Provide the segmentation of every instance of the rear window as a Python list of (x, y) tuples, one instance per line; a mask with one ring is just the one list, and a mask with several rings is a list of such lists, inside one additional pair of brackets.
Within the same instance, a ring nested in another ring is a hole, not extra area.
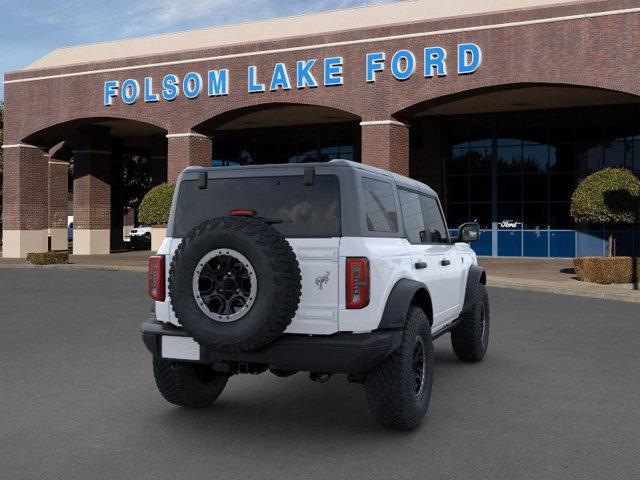
[(197, 180), (184, 181), (180, 185), (174, 220), (174, 237), (183, 238), (197, 225), (212, 218), (228, 216), (230, 210), (248, 209), (256, 211), (257, 216), (270, 219), (279, 219), (283, 222), (271, 224), (286, 237), (329, 237), (340, 236), (340, 196), (339, 181), (336, 175), (316, 175), (313, 185), (305, 186), (303, 176), (262, 177), (246, 178), (209, 179), (207, 189), (199, 189)]

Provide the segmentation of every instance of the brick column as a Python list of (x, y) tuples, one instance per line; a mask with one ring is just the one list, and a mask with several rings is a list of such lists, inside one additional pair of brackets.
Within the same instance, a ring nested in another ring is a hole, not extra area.
[(384, 169), (407, 176), (409, 175), (409, 128), (404, 124), (395, 120), (384, 120), (382, 121), (364, 121), (360, 123), (361, 127), (362, 137), (361, 153), (362, 163), (368, 165)]
[(73, 200), (74, 225), (73, 236), (73, 253), (81, 255), (104, 254), (110, 254), (111, 200), (111, 167), (112, 151), (110, 139), (110, 128), (91, 126), (78, 129), (72, 135), (74, 171), (73, 182), (74, 191)]
[(151, 172), (152, 186), (156, 186), (163, 183), (167, 182), (167, 159), (168, 157), (167, 152), (168, 144), (167, 146), (168, 139), (163, 135), (157, 135), (152, 138), (152, 143), (150, 159), (151, 163)]
[(36, 146), (24, 144), (3, 145), (4, 164), (3, 181), (3, 243), (2, 256), (6, 258), (24, 258), (29, 253), (47, 252), (48, 248), (47, 226), (48, 220), (48, 155)]
[(110, 165), (110, 205), (110, 250), (118, 250), (124, 248), (123, 231), (124, 207), (122, 198), (123, 194), (123, 182), (124, 168), (122, 142), (114, 142), (112, 144), (112, 155)]
[(111, 150), (76, 150), (73, 152), (74, 158), (74, 187), (73, 208), (74, 216), (73, 253), (81, 255), (104, 254), (110, 254), (111, 200), (110, 179)]
[(48, 179), (49, 217), (48, 224), (51, 241), (50, 250), (68, 250), (67, 225), (68, 179), (69, 163), (50, 157), (48, 164)]
[(170, 183), (175, 183), (180, 173), (188, 166), (210, 166), (212, 159), (212, 142), (210, 138), (203, 135), (191, 132), (192, 133), (169, 134), (166, 136), (168, 141), (168, 176), (167, 181)]

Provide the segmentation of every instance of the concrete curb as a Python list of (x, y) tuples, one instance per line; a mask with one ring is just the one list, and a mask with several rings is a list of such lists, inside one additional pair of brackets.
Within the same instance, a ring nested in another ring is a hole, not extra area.
[(113, 271), (140, 272), (147, 272), (147, 267), (139, 266), (96, 265), (72, 264), (39, 265), (23, 264), (0, 264), (0, 269), (41, 269), (39, 268), (48, 269), (66, 269), (70, 270), (79, 269), (87, 269), (94, 270)]
[(634, 303), (640, 303), (640, 291), (636, 291), (630, 290), (626, 291), (618, 289), (619, 287), (604, 285), (600, 285), (582, 284), (576, 280), (579, 285), (573, 286), (558, 285), (556, 282), (544, 282), (542, 281), (513, 279), (506, 277), (495, 277), (488, 275), (487, 283), (489, 287), (512, 289), (583, 297), (627, 302)]

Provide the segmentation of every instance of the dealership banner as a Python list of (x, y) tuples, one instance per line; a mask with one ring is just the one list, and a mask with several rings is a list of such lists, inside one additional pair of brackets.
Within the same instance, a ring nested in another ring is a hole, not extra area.
[[(230, 69), (210, 69), (205, 72), (190, 71), (181, 78), (177, 74), (170, 73), (161, 78), (147, 77), (141, 79), (129, 78), (121, 81), (115, 79), (104, 82), (103, 98), (105, 106), (110, 106), (119, 99), (124, 103), (131, 105), (137, 102), (146, 102), (173, 101), (181, 95), (191, 100), (205, 95), (211, 98), (230, 95), (232, 81)], [(471, 74), (478, 70), (482, 62), (482, 52), (479, 46), (473, 43), (462, 43), (457, 46), (455, 59), (451, 61), (445, 48), (437, 46), (424, 48), (418, 55), (407, 49), (398, 50), (389, 59), (384, 51), (365, 54), (365, 74), (362, 80), (367, 83), (375, 83), (381, 75), (390, 75), (398, 81), (405, 81), (417, 74), (427, 78), (448, 76), (448, 66), (454, 65), (458, 75)], [(303, 59), (295, 62), (295, 68), (289, 69), (285, 63), (276, 63), (268, 71), (259, 70), (257, 66), (249, 65), (241, 81), (232, 85), (241, 85), (251, 94), (299, 89), (340, 86), (344, 84), (344, 69), (349, 67), (342, 56), (334, 56), (320, 59)]]

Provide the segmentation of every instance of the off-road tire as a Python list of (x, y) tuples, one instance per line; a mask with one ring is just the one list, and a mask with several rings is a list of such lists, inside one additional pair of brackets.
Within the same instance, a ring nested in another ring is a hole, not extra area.
[(153, 359), (153, 365), (154, 375), (157, 386), (161, 394), (168, 402), (178, 406), (192, 408), (204, 408), (210, 406), (221, 394), (228, 380), (228, 376), (215, 372), (209, 365), (158, 359)]
[[(266, 223), (258, 219), (245, 217), (221, 217), (204, 222), (193, 229), (177, 248), (171, 263), (169, 277), (169, 293), (173, 309), (184, 330), (198, 342), (216, 352), (231, 353), (256, 350), (269, 344), (281, 335), (290, 323), (298, 307), (301, 291), (301, 274), (295, 254), (282, 234)], [(246, 315), (236, 321), (221, 322), (208, 317), (197, 305), (193, 290), (193, 276), (196, 266), (203, 256), (218, 248), (233, 249), (246, 257), (254, 268), (257, 281), (257, 291), (255, 301)]]
[(485, 356), (488, 346), (490, 326), (490, 320), (489, 299), (485, 286), (479, 283), (473, 305), (473, 307), (467, 312), (463, 313), (460, 317), (460, 321), (456, 327), (451, 331), (451, 341), (454, 352), (458, 358), (465, 361), (476, 362), (480, 361)]
[[(371, 414), (378, 423), (385, 427), (398, 430), (412, 430), (418, 426), (426, 414), (430, 400), (433, 376), (434, 356), (430, 325), (426, 315), (423, 310), (417, 307), (411, 307), (406, 318), (401, 346), (389, 357), (380, 364), (365, 373), (364, 380), (367, 402)], [(422, 340), (426, 362), (425, 377), (421, 393), (417, 396), (414, 387), (413, 357), (418, 335)]]

